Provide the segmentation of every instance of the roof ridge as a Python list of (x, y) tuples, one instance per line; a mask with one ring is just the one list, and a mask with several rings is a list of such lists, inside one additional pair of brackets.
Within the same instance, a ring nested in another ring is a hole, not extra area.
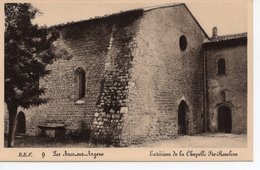
[(172, 7), (182, 5), (184, 5), (184, 3), (165, 3), (167, 4), (163, 4), (155, 5), (141, 8), (145, 11), (149, 11), (155, 9), (167, 7)]
[(148, 11), (161, 8), (177, 6), (182, 5), (186, 5), (183, 3), (168, 3), (166, 4), (162, 4), (151, 6), (139, 8), (130, 9), (130, 10), (121, 11), (109, 14), (105, 14), (101, 16), (95, 16), (90, 18), (77, 21), (72, 21), (64, 23), (62, 23), (50, 26), (50, 28), (61, 27), (70, 25), (78, 23), (88, 22), (97, 20), (102, 19), (108, 18), (110, 17), (117, 16), (125, 14), (136, 11)]
[(143, 8), (137, 8), (128, 10), (124, 11), (121, 11), (109, 14), (106, 14), (102, 16), (98, 16), (90, 17), (90, 18), (77, 21), (72, 21), (64, 23), (58, 24), (51, 26), (49, 27), (51, 28), (60, 27), (67, 26), (78, 23), (82, 23), (86, 22), (95, 21), (101, 19), (110, 18), (108, 17), (118, 16), (124, 14), (125, 14), (136, 11), (144, 11)]
[(242, 35), (240, 36), (244, 35), (242, 36), (247, 36), (247, 32), (244, 32), (240, 33), (230, 34), (220, 35), (215, 38), (221, 37), (225, 37), (229, 36), (229, 37), (233, 36), (237, 36)]

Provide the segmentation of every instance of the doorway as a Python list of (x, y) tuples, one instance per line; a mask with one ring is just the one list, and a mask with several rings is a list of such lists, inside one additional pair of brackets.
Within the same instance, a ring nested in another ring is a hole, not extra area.
[(186, 116), (187, 118), (188, 107), (185, 101), (181, 101), (180, 105), (179, 103), (178, 112), (178, 134), (185, 135), (187, 134), (187, 121), (186, 118), (187, 120)]
[(231, 133), (232, 127), (232, 117), (230, 108), (226, 106), (221, 106), (220, 108), (219, 106), (218, 113), (218, 131), (224, 133)]
[(19, 112), (17, 116), (16, 132), (17, 135), (21, 134), (25, 134), (26, 132), (26, 125), (25, 114), (23, 112)]

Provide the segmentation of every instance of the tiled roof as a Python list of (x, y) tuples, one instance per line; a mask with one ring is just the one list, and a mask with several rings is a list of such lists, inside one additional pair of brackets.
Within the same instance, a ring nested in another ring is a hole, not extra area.
[(206, 40), (202, 43), (206, 44), (211, 43), (224, 42), (222, 41), (237, 40), (247, 38), (247, 33), (240, 33), (238, 34), (234, 34), (219, 36), (215, 37), (211, 37), (210, 40)]

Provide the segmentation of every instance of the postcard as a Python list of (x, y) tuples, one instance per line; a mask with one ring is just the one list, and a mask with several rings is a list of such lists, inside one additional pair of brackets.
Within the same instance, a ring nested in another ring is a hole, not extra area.
[(176, 1), (172, 0), (152, 1), (132, 1), (128, 0), (118, 1), (62, 1), (3, 1), (1, 11), (2, 30), (1, 71), (2, 83), (0, 143), (0, 161), (115, 161), (253, 161), (253, 148), (252, 69), (252, 36), (252, 10), (253, 4), (252, 0)]

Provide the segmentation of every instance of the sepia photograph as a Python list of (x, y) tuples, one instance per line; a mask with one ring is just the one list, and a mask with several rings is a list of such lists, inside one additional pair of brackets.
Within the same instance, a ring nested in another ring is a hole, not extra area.
[[(93, 1), (21, 2), (4, 2), (4, 31), (3, 67), (4, 73), (3, 94), (4, 92), (2, 137), (3, 149), (10, 152), (15, 151), (17, 161), (21, 157), (30, 157), (32, 161), (34, 153), (23, 149), (44, 149), (44, 153), (39, 150), (40, 156), (45, 157), (48, 149), (53, 157), (62, 155), (70, 157), (91, 156), (97, 157), (107, 154), (102, 150), (109, 149), (113, 152), (117, 149), (127, 151), (142, 149), (149, 150), (144, 154), (154, 157), (153, 161), (160, 161), (166, 157), (170, 160), (177, 156), (194, 160), (198, 157), (206, 157), (211, 160), (229, 158), (240, 161), (239, 149), (248, 154), (248, 160), (252, 155), (252, 88), (249, 94), (249, 89), (252, 85), (252, 51), (251, 8), (252, 2), (248, 0), (228, 1), (158, 1)], [(120, 154), (118, 156), (110, 160), (120, 161)], [(154, 150), (149, 148), (164, 148)], [(142, 157), (135, 159), (142, 161)], [(173, 148), (179, 148), (175, 152)]]

